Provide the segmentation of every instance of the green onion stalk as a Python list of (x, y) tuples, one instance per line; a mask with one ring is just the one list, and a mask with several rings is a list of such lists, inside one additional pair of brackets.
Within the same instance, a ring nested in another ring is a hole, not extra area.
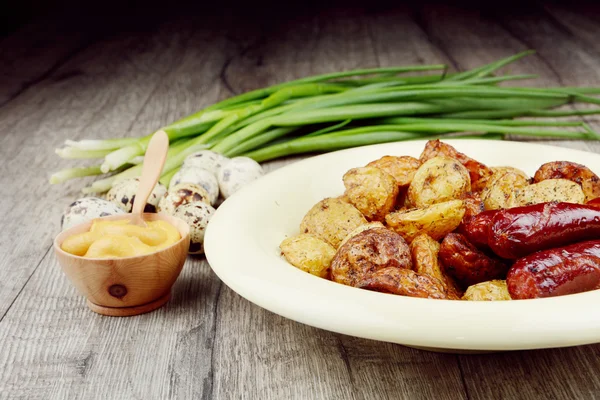
[[(255, 90), (225, 99), (161, 128), (168, 134), (171, 145), (160, 181), (167, 185), (188, 156), (198, 151), (209, 149), (229, 157), (245, 156), (261, 162), (296, 154), (324, 152), (371, 144), (420, 139), (445, 138), (480, 138), (500, 141), (510, 134), (529, 137), (598, 140), (600, 135), (583, 121), (556, 121), (562, 117), (579, 117), (600, 114), (600, 87), (568, 87), (540, 88), (524, 86), (499, 86), (503, 83), (536, 79), (536, 74), (500, 75), (500, 69), (532, 53), (526, 51), (468, 71), (448, 73), (446, 65), (407, 66), (353, 70), (306, 77)], [(52, 174), (50, 183), (60, 183), (79, 177), (105, 175), (83, 190), (86, 194), (107, 192), (115, 182), (140, 175), (143, 157), (152, 134), (143, 137), (83, 140), (68, 140), (56, 153), (63, 159), (99, 159), (93, 166), (67, 168)], [(583, 109), (565, 106), (574, 104), (592, 105)]]

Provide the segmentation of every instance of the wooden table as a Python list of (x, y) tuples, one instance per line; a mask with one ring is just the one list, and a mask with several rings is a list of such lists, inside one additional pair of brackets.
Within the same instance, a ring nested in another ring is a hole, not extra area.
[[(430, 4), (389, 8), (369, 4), (323, 7), (319, 10), (287, 4), (288, 11), (238, 5), (234, 11), (203, 6), (181, 13), (149, 7), (119, 10), (120, 18), (105, 9), (86, 16), (75, 10), (62, 10), (21, 27), (0, 41), (0, 176), (2, 223), (0, 240), (0, 398), (47, 399), (158, 399), (166, 398), (239, 399), (365, 399), (369, 398), (444, 399), (581, 399), (600, 398), (600, 345), (482, 355), (439, 354), (331, 333), (286, 320), (249, 303), (220, 282), (203, 258), (190, 258), (174, 288), (174, 297), (165, 307), (153, 313), (126, 319), (102, 317), (91, 313), (59, 269), (51, 248), (63, 208), (79, 195), (78, 191), (88, 180), (53, 187), (47, 183), (49, 172), (67, 166), (52, 151), (67, 139), (142, 135), (229, 95), (304, 75), (361, 67), (445, 62), (457, 70), (474, 67), (528, 48), (538, 49), (538, 53), (512, 67), (513, 73), (539, 73), (538, 85), (600, 85), (600, 8), (589, 6), (534, 5), (522, 10), (480, 12), (474, 9)], [(598, 143), (560, 140), (557, 145), (600, 152)], [(268, 164), (270, 170), (291, 161), (285, 160)], [(599, 120), (585, 118), (599, 131)]]

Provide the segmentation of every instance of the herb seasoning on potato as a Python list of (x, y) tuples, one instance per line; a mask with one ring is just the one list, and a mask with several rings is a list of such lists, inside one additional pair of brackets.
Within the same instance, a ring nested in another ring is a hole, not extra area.
[[(581, 242), (596, 239), (599, 231), (600, 178), (586, 166), (566, 161), (549, 162), (541, 166), (531, 179), (525, 171), (509, 166), (488, 166), (437, 140), (428, 141), (419, 159), (409, 155), (386, 155), (363, 166), (350, 169), (341, 178), (346, 190), (337, 197), (326, 198), (314, 205), (302, 219), (299, 235), (285, 239), (280, 245), (282, 256), (292, 265), (315, 276), (356, 288), (403, 296), (466, 301), (492, 301), (544, 297), (600, 289), (600, 263), (597, 257), (597, 242)], [(569, 259), (560, 255), (571, 250)]]

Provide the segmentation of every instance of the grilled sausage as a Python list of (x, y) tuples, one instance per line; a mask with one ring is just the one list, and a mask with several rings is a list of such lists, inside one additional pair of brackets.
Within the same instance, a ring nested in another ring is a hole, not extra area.
[(600, 239), (573, 244), (565, 247), (552, 249), (538, 252), (517, 260), (507, 274), (507, 286), (512, 299), (526, 299), (557, 296), (582, 292), (600, 288)]
[(450, 233), (443, 240), (440, 247), (439, 256), (444, 272), (451, 276), (460, 284), (464, 287), (467, 287), (482, 282), (497, 279), (503, 279), (510, 266), (505, 262), (488, 255), (478, 249), (466, 239), (463, 235), (455, 233)]
[(470, 242), (478, 248), (484, 250), (489, 249), (488, 242), (489, 228), (495, 215), (500, 211), (496, 210), (488, 210), (477, 215), (473, 218), (465, 225), (463, 230), (464, 234), (468, 240)]
[(568, 203), (543, 203), (535, 205), (501, 210), (493, 217), (488, 233), (488, 244), (493, 252), (502, 258), (511, 259), (516, 259), (538, 251), (586, 240), (593, 239), (600, 236), (600, 209), (592, 206)]

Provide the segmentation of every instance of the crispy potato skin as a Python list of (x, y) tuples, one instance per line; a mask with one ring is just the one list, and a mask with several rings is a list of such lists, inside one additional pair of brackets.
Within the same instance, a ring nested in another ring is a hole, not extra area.
[(468, 287), (462, 299), (462, 300), (475, 301), (495, 301), (512, 300), (508, 291), (506, 280), (493, 280), (491, 281), (482, 282)]
[(313, 275), (325, 278), (329, 278), (329, 268), (336, 251), (331, 245), (312, 235), (306, 234), (302, 234), (284, 239), (280, 245), (281, 253), (289, 263), (298, 268)]
[(501, 166), (497, 167), (492, 167), (490, 168), (492, 171), (494, 175), (498, 175), (498, 176), (508, 172), (511, 172), (515, 174), (519, 175), (528, 181), (531, 181), (531, 179), (525, 172), (520, 169), (514, 167), (508, 166)]
[(377, 160), (371, 162), (366, 166), (378, 168), (394, 177), (399, 188), (408, 186), (411, 182), (417, 170), (421, 165), (421, 162), (416, 158), (408, 156), (399, 156), (401, 157), (387, 155)]
[(480, 191), (488, 178), (493, 174), (492, 170), (485, 165), (459, 152), (451, 146), (438, 140), (429, 140), (420, 156), (420, 160), (422, 163), (434, 157), (442, 155), (453, 158), (457, 160), (466, 167), (470, 174), (471, 188), (472, 191)]
[(386, 225), (403, 237), (409, 243), (418, 235), (422, 233), (426, 233), (434, 239), (439, 240), (449, 233), (455, 230), (460, 224), (465, 213), (464, 201), (460, 200), (453, 200), (445, 202), (438, 203), (422, 209), (415, 209), (404, 211), (398, 211), (391, 213), (386, 216)]
[(453, 277), (460, 284), (464, 287), (491, 280), (504, 278), (509, 268), (509, 264), (498, 259), (490, 257), (471, 244), (463, 235), (455, 233), (449, 233), (441, 243), (439, 256), (443, 266), (444, 272)]
[(585, 196), (581, 186), (574, 182), (564, 179), (549, 179), (515, 190), (513, 199), (508, 208), (525, 206), (549, 202), (565, 202), (579, 204), (584, 204), (585, 200)]
[(343, 177), (343, 181), (346, 188), (345, 195), (354, 206), (370, 221), (383, 221), (386, 215), (394, 208), (399, 191), (399, 189), (393, 176), (378, 168), (372, 167), (362, 167), (349, 170)]
[(304, 217), (299, 228), (301, 233), (309, 233), (337, 248), (341, 242), (351, 231), (367, 222), (363, 215), (351, 204), (338, 198), (327, 198), (322, 200), (313, 206)]
[(384, 228), (384, 226), (381, 222), (377, 221), (373, 221), (375, 222), (370, 222), (359, 226), (348, 234), (340, 244), (340, 248), (344, 244), (352, 237), (366, 230), (368, 230), (374, 228)]
[(440, 246), (438, 242), (426, 234), (421, 234), (414, 238), (409, 247), (411, 252), (413, 265), (413, 270), (419, 274), (428, 276), (437, 279), (442, 285), (449, 299), (461, 299), (462, 292), (454, 280), (442, 271), (438, 257)]
[(600, 197), (600, 178), (586, 166), (572, 162), (562, 161), (557, 161), (544, 164), (537, 170), (533, 178), (535, 183), (550, 179), (566, 179), (574, 182), (580, 185), (584, 193), (586, 202), (598, 197)]
[(401, 236), (385, 228), (373, 228), (362, 232), (352, 237), (342, 246), (338, 250), (331, 263), (331, 276), (334, 281), (349, 286), (359, 286), (368, 275), (384, 267), (406, 268), (410, 269), (412, 265), (409, 247)]
[(411, 183), (408, 188), (406, 202), (410, 206), (419, 208), (446, 201), (460, 198), (472, 189), (468, 170), (459, 162), (455, 159), (444, 156), (439, 156), (427, 160), (416, 172)]
[(513, 203), (516, 194), (515, 189), (525, 187), (529, 185), (529, 179), (517, 172), (511, 171), (507, 171), (503, 172), (497, 172), (489, 179), (481, 192), (481, 196), (485, 210), (492, 210), (510, 207)]
[(381, 292), (405, 296), (435, 299), (446, 299), (447, 296), (440, 282), (429, 276), (419, 274), (411, 270), (392, 267), (388, 267), (379, 270), (371, 274), (360, 283), (359, 287), (365, 289)]

